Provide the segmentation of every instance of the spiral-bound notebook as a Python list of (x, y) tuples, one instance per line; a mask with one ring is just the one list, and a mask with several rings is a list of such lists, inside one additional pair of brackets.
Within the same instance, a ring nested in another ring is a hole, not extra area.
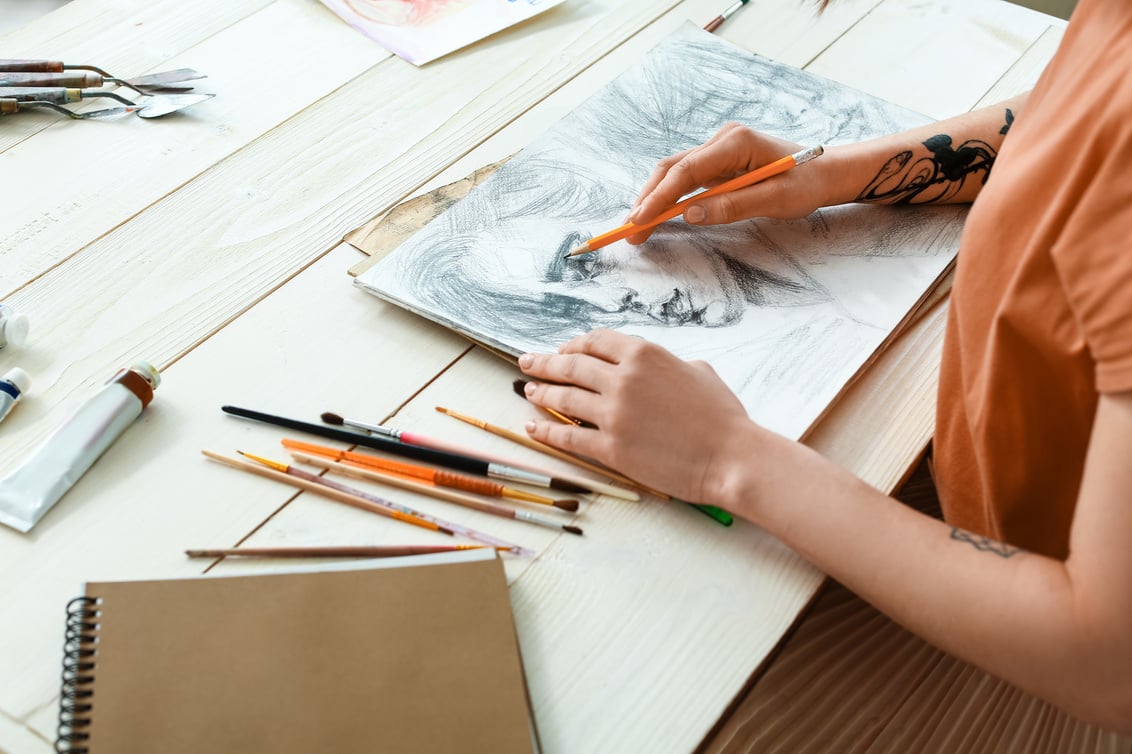
[(310, 753), (396, 752), (529, 753), (538, 750), (503, 568), (493, 551), (485, 550), (411, 559), (416, 565), (395, 566), (386, 560), (261, 575), (200, 577), (172, 580), (87, 583), (84, 595), (69, 604), (58, 750), (96, 754), (233, 752)]

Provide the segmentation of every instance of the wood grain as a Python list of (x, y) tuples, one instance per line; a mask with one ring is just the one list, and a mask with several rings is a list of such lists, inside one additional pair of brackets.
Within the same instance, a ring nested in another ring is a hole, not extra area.
[[(149, 121), (131, 117), (96, 123), (67, 120), (0, 154), (0, 174), (36, 176), (0, 206), (0, 226), (8, 229), (0, 238), (0, 254), (6, 262), (0, 270), (0, 296), (9, 297), (19, 286), (38, 277), (239, 150), (390, 55), (314, 4), (301, 0), (280, 0), (224, 29), (166, 63), (175, 67), (192, 65), (212, 74), (200, 83), (201, 91), (216, 92), (216, 98), (174, 115)], [(277, 63), (301, 47), (310, 59), (279, 77)], [(267, 79), (273, 75), (281, 79), (275, 86)]]

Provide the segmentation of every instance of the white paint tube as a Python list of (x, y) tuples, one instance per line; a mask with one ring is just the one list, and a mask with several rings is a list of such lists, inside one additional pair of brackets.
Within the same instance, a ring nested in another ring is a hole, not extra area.
[(30, 386), (30, 377), (25, 371), (17, 367), (9, 370), (0, 380), (0, 421), (1, 423)]
[(140, 362), (127, 369), (120, 370), (17, 469), (0, 481), (0, 522), (22, 532), (30, 531), (43, 516), (82, 476), (149, 404), (160, 381), (158, 372), (148, 363)]
[(27, 317), (14, 311), (8, 306), (0, 303), (0, 349), (7, 345), (20, 346), (26, 341), (29, 327)]

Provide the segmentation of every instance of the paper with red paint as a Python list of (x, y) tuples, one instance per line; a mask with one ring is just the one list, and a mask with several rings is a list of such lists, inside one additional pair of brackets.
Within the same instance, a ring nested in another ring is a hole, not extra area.
[(527, 19), (563, 2), (563, 0), (320, 0), (328, 7), (355, 28), (399, 56), (417, 65), (424, 64)]

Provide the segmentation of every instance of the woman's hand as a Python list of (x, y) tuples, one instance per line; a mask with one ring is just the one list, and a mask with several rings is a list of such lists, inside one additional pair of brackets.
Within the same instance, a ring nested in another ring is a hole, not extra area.
[(684, 362), (658, 345), (608, 330), (595, 330), (565, 343), (556, 355), (523, 355), (518, 363), (525, 373), (536, 380), (527, 384), (526, 395), (531, 402), (595, 424), (597, 430), (549, 421), (531, 421), (526, 430), (535, 439), (596, 460), (649, 486), (689, 502), (707, 502), (726, 506), (728, 472), (742, 457), (757, 454), (758, 439), (773, 436), (750, 421), (739, 401), (705, 361)]
[[(687, 194), (705, 187), (711, 187), (801, 150), (805, 146), (753, 131), (734, 122), (724, 126), (704, 144), (662, 160), (646, 182), (628, 218), (632, 222), (645, 222), (669, 208)], [(792, 170), (746, 188), (693, 203), (684, 212), (685, 221), (695, 224), (723, 224), (756, 217), (787, 219), (803, 217), (829, 202), (822, 170), (814, 170), (820, 160), (802, 170)], [(652, 229), (627, 238), (633, 244), (643, 243), (651, 235)]]

